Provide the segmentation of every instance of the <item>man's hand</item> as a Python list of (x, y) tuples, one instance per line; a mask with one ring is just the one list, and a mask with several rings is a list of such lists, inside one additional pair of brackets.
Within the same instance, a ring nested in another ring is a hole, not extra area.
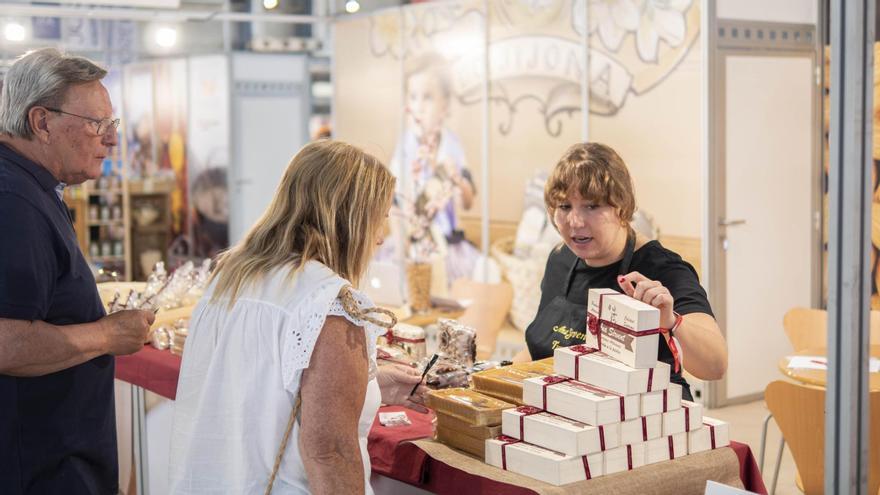
[(424, 401), (424, 395), (427, 389), (424, 385), (419, 385), (414, 394), (409, 395), (414, 386), (421, 381), (421, 373), (416, 369), (408, 366), (395, 364), (379, 366), (377, 379), (381, 392), (382, 402), (389, 405), (401, 405), (420, 412), (427, 412), (426, 408), (421, 405)]
[(113, 355), (124, 355), (134, 353), (142, 349), (152, 324), (155, 319), (154, 313), (150, 311), (138, 310), (123, 310), (104, 317), (100, 321), (106, 342), (107, 353)]

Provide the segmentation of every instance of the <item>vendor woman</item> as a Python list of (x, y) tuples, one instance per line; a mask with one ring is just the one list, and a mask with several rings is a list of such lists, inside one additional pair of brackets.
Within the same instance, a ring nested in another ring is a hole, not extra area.
[[(526, 341), (531, 358), (536, 360), (552, 356), (554, 348), (584, 343), (586, 328), (586, 299), (590, 288), (613, 288), (659, 309), (662, 333), (657, 359), (674, 366), (673, 348), (687, 371), (700, 380), (718, 380), (725, 374), (728, 360), (726, 342), (714, 317), (705, 292), (693, 267), (677, 254), (663, 247), (658, 241), (646, 239), (634, 231), (629, 223), (636, 208), (632, 182), (626, 166), (618, 154), (608, 146), (596, 143), (579, 143), (569, 148), (555, 167), (545, 186), (545, 206), (564, 243), (550, 253), (541, 287), (542, 295), (537, 315), (526, 331)], [(672, 382), (683, 385), (683, 399), (692, 400), (690, 388), (678, 369), (671, 377)], [(673, 335), (678, 345), (669, 345)]]

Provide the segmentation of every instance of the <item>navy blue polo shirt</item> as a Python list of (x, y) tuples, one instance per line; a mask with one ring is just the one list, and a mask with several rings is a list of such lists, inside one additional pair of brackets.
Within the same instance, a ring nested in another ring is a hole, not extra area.
[[(0, 494), (115, 494), (118, 490), (118, 475), (113, 385), (114, 361), (112, 356), (104, 355), (73, 367), (39, 377), (15, 377), (0, 374)], [(0, 318), (43, 321), (57, 325), (94, 322), (105, 315), (93, 276), (80, 250), (67, 209), (55, 190), (59, 183), (46, 169), (23, 157), (4, 144), (0, 144)]]

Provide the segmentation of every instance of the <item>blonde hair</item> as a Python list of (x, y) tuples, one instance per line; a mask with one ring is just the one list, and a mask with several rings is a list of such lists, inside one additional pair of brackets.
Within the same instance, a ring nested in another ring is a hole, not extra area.
[(428, 75), (436, 80), (443, 96), (446, 100), (450, 100), (452, 95), (452, 78), (449, 62), (442, 56), (434, 52), (427, 52), (416, 56), (408, 58), (404, 64), (404, 69), (405, 77), (404, 82), (405, 88), (408, 92), (409, 86), (409, 82), (412, 77), (420, 74), (424, 74)]
[(290, 162), (272, 201), (262, 216), (238, 244), (220, 255), (212, 277), (217, 282), (212, 301), (228, 295), (231, 307), (243, 289), (253, 284), (274, 269), (285, 266), (298, 269), (310, 260), (321, 262), (340, 276), (356, 284), (364, 272), (374, 249), (376, 237), (384, 224), (386, 210), (390, 207), (396, 180), (378, 159), (349, 144), (336, 141), (323, 140), (311, 143), (302, 148)]
[(569, 193), (575, 188), (585, 200), (609, 205), (617, 209), (617, 213), (622, 224), (628, 224), (632, 219), (636, 205), (631, 177), (623, 160), (612, 148), (600, 143), (577, 143), (569, 148), (556, 165), (546, 182), (544, 196), (545, 205), (555, 226), (554, 211), (562, 203), (568, 200)]

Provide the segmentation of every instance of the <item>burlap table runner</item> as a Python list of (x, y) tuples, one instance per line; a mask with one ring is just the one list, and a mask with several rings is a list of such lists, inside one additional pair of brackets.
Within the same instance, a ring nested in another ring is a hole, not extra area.
[(670, 461), (644, 466), (631, 471), (579, 482), (558, 487), (486, 464), (482, 461), (435, 441), (426, 439), (412, 442), (431, 458), (470, 474), (529, 489), (541, 495), (603, 494), (616, 495), (660, 495), (664, 494), (684, 495), (688, 494), (703, 495), (707, 479), (739, 488), (744, 488), (739, 476), (739, 463), (736, 455), (731, 448), (727, 447), (691, 455)]

